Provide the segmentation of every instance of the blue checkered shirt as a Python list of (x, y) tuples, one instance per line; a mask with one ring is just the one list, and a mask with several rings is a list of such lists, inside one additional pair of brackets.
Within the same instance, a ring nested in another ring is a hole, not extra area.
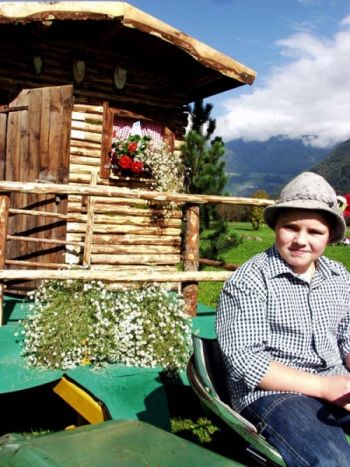
[(233, 408), (239, 412), (261, 396), (275, 394), (277, 391), (264, 391), (256, 388), (267, 372), (271, 359), (300, 370), (321, 375), (350, 374), (343, 363), (345, 357), (350, 351), (350, 274), (342, 265), (325, 257), (321, 257), (317, 262), (316, 270), (310, 284), (294, 273), (278, 253), (275, 246), (256, 256), (240, 267), (225, 284), (219, 302), (216, 321), (216, 331), (228, 374), (228, 385)]

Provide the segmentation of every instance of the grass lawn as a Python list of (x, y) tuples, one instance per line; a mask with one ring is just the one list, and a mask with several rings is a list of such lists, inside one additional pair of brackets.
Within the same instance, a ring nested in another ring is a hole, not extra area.
[[(268, 227), (264, 225), (257, 231), (252, 230), (251, 223), (237, 222), (235, 223), (230, 223), (230, 230), (239, 234), (243, 239), (242, 243), (237, 247), (230, 250), (223, 255), (224, 259), (227, 263), (241, 264), (252, 257), (256, 254), (263, 251), (271, 246), (274, 240), (274, 232)], [(199, 288), (199, 302), (214, 307), (216, 306), (223, 283), (212, 282), (200, 283)], [(332, 259), (341, 262), (350, 270), (350, 246), (334, 245), (326, 248), (325, 255)], [(350, 231), (348, 228), (348, 236), (350, 236)], [(208, 270), (211, 268), (205, 268)]]

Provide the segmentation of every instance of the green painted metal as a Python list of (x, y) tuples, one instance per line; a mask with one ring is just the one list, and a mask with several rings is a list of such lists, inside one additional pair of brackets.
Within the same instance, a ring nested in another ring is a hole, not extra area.
[(206, 466), (227, 467), (242, 466), (242, 464), (235, 462), (148, 424), (136, 421), (111, 421), (95, 425), (91, 425), (72, 430), (28, 438), (15, 434), (10, 434), (0, 438), (0, 466), (5, 467), (26, 467), (30, 466), (41, 467), (54, 467), (58, 466), (71, 467), (140, 467), (144, 466), (171, 467), (199, 467)]
[(205, 357), (204, 346), (205, 339), (195, 335), (193, 335), (194, 352), (188, 366), (188, 375), (191, 386), (203, 405), (227, 427), (239, 435), (258, 452), (262, 454), (264, 458), (268, 459), (277, 465), (286, 466), (279, 452), (272, 446), (260, 435), (256, 431), (255, 427), (229, 406), (221, 400), (215, 388), (215, 384), (211, 376), (207, 367), (207, 361)]
[(170, 418), (165, 387), (160, 376), (162, 368), (141, 368), (127, 367), (120, 365), (114, 364), (98, 369), (93, 369), (86, 367), (81, 367), (65, 372), (69, 379), (85, 389), (105, 405), (111, 418), (115, 420), (131, 419), (144, 421), (150, 423), (166, 430), (170, 430)]
[[(91, 394), (103, 403), (111, 419), (116, 420), (131, 419), (144, 421), (165, 429), (169, 430), (170, 419), (166, 394), (161, 376), (162, 368), (129, 368), (122, 365), (113, 364), (97, 369), (90, 367), (81, 367), (67, 371), (55, 370), (51, 371), (26, 366), (26, 361), (21, 354), (21, 347), (15, 333), (21, 333), (22, 329), (18, 321), (24, 318), (28, 312), (29, 301), (16, 298), (5, 297), (5, 308), (6, 326), (0, 327), (0, 395), (34, 388), (57, 381), (64, 375)], [(198, 315), (193, 322), (193, 327), (203, 335), (210, 336), (214, 332), (214, 323), (215, 311), (211, 308), (200, 305), (198, 311)], [(188, 385), (186, 372), (181, 373), (183, 384)]]
[(21, 355), (21, 347), (17, 340), (16, 334), (22, 331), (21, 325), (15, 325), (4, 326), (0, 327), (0, 394), (10, 393), (15, 391), (19, 391), (27, 389), (52, 382), (60, 379), (63, 371), (49, 370), (44, 370), (37, 368), (29, 368), (26, 363), (25, 359)]

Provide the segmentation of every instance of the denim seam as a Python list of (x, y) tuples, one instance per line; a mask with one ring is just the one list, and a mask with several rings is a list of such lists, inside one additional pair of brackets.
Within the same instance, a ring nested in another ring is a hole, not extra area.
[(271, 412), (273, 410), (279, 405), (289, 399), (300, 395), (298, 394), (293, 393), (287, 395), (283, 398), (284, 399), (280, 398), (274, 403), (270, 406), (269, 407), (266, 413), (264, 413), (264, 417), (267, 417)]
[(294, 397), (298, 394), (291, 394), (289, 395), (273, 404), (264, 415), (263, 417), (259, 414), (247, 406), (247, 411), (253, 414), (259, 422), (260, 428), (258, 432), (263, 436), (264, 429), (265, 431), (267, 426), (272, 433), (281, 440), (286, 448), (300, 463), (306, 467), (309, 467), (309, 463), (295, 451), (293, 447), (289, 444), (287, 440), (283, 437), (268, 424), (265, 418), (272, 410), (274, 408), (278, 406), (282, 402), (292, 397)]

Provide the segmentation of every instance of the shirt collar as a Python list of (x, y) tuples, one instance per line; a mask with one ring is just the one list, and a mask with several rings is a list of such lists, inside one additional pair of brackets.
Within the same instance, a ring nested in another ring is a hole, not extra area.
[(269, 266), (269, 277), (272, 278), (280, 275), (293, 273), (290, 267), (286, 261), (282, 258), (277, 249), (276, 245), (274, 245), (267, 251)]
[[(269, 277), (271, 278), (276, 277), (280, 275), (287, 274), (291, 274), (297, 276), (292, 270), (286, 261), (282, 258), (277, 249), (276, 245), (273, 245), (267, 252), (268, 256), (269, 266)], [(329, 278), (334, 274), (339, 275), (340, 271), (336, 263), (323, 256), (321, 256), (317, 261), (317, 265), (316, 272), (320, 274), (325, 278)]]

